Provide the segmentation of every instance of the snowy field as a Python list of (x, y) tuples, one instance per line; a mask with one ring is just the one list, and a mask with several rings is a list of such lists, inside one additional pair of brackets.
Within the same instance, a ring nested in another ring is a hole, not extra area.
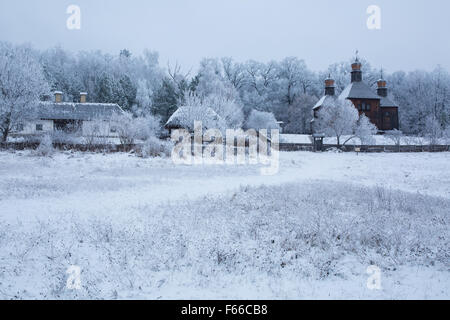
[[(304, 152), (280, 153), (280, 172), (274, 176), (261, 176), (258, 166), (184, 166), (172, 164), (170, 159), (145, 159), (126, 154), (109, 154), (57, 153), (49, 159), (24, 152), (0, 152), (0, 298), (89, 299), (189, 299), (264, 299), (341, 299), (345, 298), (368, 299), (450, 299), (449, 240), (450, 206), (450, 153), (389, 154), (315, 153)], [(368, 290), (366, 268), (372, 264), (381, 268), (381, 290)], [(66, 286), (68, 268), (74, 265), (81, 267), (81, 290), (69, 290)]]

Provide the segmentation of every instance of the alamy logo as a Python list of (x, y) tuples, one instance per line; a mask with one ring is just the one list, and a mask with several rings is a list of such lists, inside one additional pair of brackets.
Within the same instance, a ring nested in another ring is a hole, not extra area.
[(380, 30), (381, 28), (381, 10), (379, 6), (375, 5), (372, 5), (367, 8), (367, 13), (369, 16), (367, 20), (367, 28), (370, 30)]
[(81, 28), (81, 10), (79, 6), (75, 5), (71, 5), (67, 7), (66, 13), (70, 15), (68, 19), (67, 20), (66, 25), (69, 30), (80, 30)]
[[(279, 130), (271, 130), (269, 137), (268, 130), (264, 129), (258, 131), (251, 129), (245, 131), (241, 129), (230, 129), (226, 130), (212, 129), (208, 129), (203, 133), (202, 121), (194, 121), (194, 135), (192, 135), (188, 130), (182, 129), (171, 130), (171, 138), (175, 145), (172, 151), (172, 159), (175, 164), (200, 165), (207, 164), (226, 164), (228, 165), (261, 164), (266, 166), (261, 169), (261, 175), (275, 175), (279, 169)], [(224, 132), (225, 134), (225, 144), (224, 141)]]

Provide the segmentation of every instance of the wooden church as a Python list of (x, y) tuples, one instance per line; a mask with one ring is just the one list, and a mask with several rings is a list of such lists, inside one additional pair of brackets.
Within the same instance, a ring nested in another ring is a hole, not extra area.
[(380, 132), (389, 131), (399, 128), (398, 106), (388, 95), (387, 81), (382, 78), (377, 81), (377, 92), (373, 91), (370, 86), (363, 82), (362, 66), (357, 57), (355, 61), (352, 65), (351, 78), (351, 82), (342, 92), (337, 98), (335, 95), (335, 81), (330, 77), (325, 80), (325, 94), (317, 103), (313, 109), (314, 116), (312, 123), (317, 119), (317, 114), (321, 107), (331, 104), (336, 99), (347, 99), (351, 101), (358, 110), (360, 115), (365, 114), (373, 124), (375, 124)]

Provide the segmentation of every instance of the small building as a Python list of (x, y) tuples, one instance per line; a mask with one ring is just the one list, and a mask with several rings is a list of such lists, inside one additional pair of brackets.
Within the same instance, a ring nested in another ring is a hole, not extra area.
[(54, 102), (44, 101), (39, 103), (37, 114), (34, 120), (28, 121), (17, 126), (13, 133), (20, 136), (33, 135), (38, 135), (57, 131), (69, 134), (76, 134), (80, 136), (85, 136), (91, 134), (94, 125), (101, 136), (108, 137), (117, 137), (117, 133), (111, 124), (111, 120), (114, 115), (124, 114), (123, 110), (118, 104), (108, 103), (90, 103), (86, 102), (87, 93), (80, 93), (80, 103), (62, 102), (62, 92), (56, 91), (54, 94)]

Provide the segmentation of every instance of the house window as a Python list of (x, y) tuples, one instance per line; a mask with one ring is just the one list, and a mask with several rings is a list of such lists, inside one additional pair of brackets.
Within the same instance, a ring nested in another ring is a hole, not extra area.
[(362, 102), (362, 110), (365, 111), (370, 111), (371, 109), (371, 108), (370, 104), (364, 102), (363, 104)]
[(360, 104), (358, 104), (358, 110), (362, 111), (360, 110), (362, 110), (362, 105)]
[(36, 131), (43, 131), (43, 124), (36, 124)]

